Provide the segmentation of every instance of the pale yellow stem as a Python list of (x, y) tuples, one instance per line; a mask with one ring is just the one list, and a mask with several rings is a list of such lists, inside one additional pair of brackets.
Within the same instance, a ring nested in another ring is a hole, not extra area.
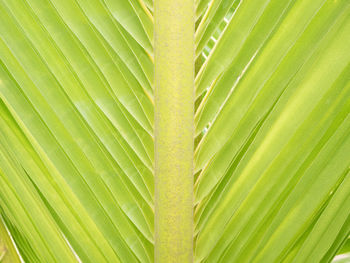
[(155, 261), (159, 263), (184, 263), (193, 262), (193, 157), (194, 109), (194, 0), (154, 0), (155, 37), (155, 175)]

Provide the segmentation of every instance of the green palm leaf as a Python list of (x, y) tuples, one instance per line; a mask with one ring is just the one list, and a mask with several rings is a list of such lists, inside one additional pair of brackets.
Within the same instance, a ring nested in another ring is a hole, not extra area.
[[(155, 178), (159, 149), (157, 127), (157, 96), (154, 69), (157, 64), (157, 20), (152, 1), (132, 0), (1, 0), (0, 6), (0, 261), (14, 262), (164, 262), (157, 255), (157, 204), (155, 194)], [(195, 60), (186, 63), (196, 63), (195, 100), (194, 127), (195, 142), (193, 155), (194, 161), (194, 217), (193, 246), (194, 262), (332, 262), (348, 262), (350, 222), (350, 2), (346, 0), (200, 0), (195, 2), (196, 29), (194, 50)], [(178, 109), (174, 108), (174, 115), (162, 116), (175, 126)]]

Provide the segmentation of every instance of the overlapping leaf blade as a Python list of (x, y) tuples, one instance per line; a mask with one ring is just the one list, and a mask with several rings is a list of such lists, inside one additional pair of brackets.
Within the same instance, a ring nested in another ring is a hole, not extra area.
[(350, 69), (350, 19), (350, 6), (348, 1), (272, 1), (242, 1), (197, 75), (197, 95), (205, 94), (196, 112), (196, 133), (199, 139), (195, 155), (195, 170), (198, 174), (195, 186), (196, 260), (208, 262), (329, 262), (350, 231), (348, 223), (350, 207), (348, 199), (350, 192), (348, 184), (349, 155)]
[(0, 149), (1, 155), (2, 201), (1, 206), (16, 242), (24, 246), (20, 251), (32, 262), (62, 261), (73, 262), (78, 258), (84, 262), (153, 262), (153, 105), (152, 18), (147, 8), (136, 1), (48, 1), (36, 0), (32, 1), (2, 1), (0, 7), (1, 18), (0, 37), (0, 69), (1, 129), (2, 141)]

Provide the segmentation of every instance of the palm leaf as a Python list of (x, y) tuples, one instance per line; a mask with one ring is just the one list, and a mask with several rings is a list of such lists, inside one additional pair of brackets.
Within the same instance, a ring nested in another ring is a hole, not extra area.
[[(197, 73), (195, 80), (196, 91), (194, 173), (194, 262), (332, 262), (347, 262), (350, 227), (350, 2), (346, 0), (236, 0), (200, 0), (196, 4), (196, 20), (195, 49)], [(8, 249), (4, 256), (28, 262), (153, 262), (155, 241), (154, 130), (154, 33), (152, 1), (120, 0), (43, 0), (9, 1), (1, 0), (0, 8), (0, 259), (2, 242)]]
[[(198, 96), (208, 89), (196, 113), (197, 133), (206, 132), (198, 144), (195, 155), (196, 164), (195, 169), (199, 173), (195, 187), (196, 211), (196, 254), (198, 259), (210, 262), (276, 262), (286, 261), (303, 262), (319, 262), (327, 251), (332, 255), (338, 247), (329, 248), (339, 238), (337, 234), (341, 229), (344, 235), (350, 231), (347, 222), (349, 207), (349, 187), (343, 186), (349, 178), (348, 149), (347, 145), (349, 130), (349, 31), (349, 3), (345, 1), (267, 1), (243, 1), (217, 42), (208, 59), (203, 65), (196, 79)], [(330, 228), (337, 217), (336, 231), (324, 234), (325, 230)], [(343, 216), (336, 208), (343, 209)]]
[[(152, 61), (147, 50), (140, 45), (147, 46), (147, 30), (125, 31), (130, 28), (119, 14), (120, 23), (110, 13), (117, 8), (112, 4), (109, 10), (105, 4), (85, 1), (78, 3), (66, 1), (32, 1), (28, 2), (3, 2), (0, 9), (2, 22), (7, 27), (1, 27), (1, 73), (2, 127), (4, 142), (1, 149), (4, 154), (11, 154), (1, 167), (3, 180), (8, 180), (8, 190), (22, 193), (17, 198), (25, 213), (33, 214), (35, 205), (47, 214), (43, 219), (31, 219), (33, 228), (38, 229), (36, 235), (24, 221), (22, 228), (17, 224), (22, 217), (12, 201), (4, 191), (3, 210), (13, 209), (5, 213), (28, 241), (30, 248), (24, 253), (33, 254), (43, 262), (50, 259), (70, 262), (74, 256), (67, 244), (66, 239), (83, 262), (128, 261), (151, 261), (153, 257), (153, 187), (152, 166), (153, 152), (152, 129), (153, 113), (151, 81)], [(40, 238), (48, 230), (40, 226), (44, 222), (50, 222), (50, 227), (57, 232), (53, 237), (60, 238), (60, 242), (48, 237)], [(27, 199), (19, 188), (20, 184), (26, 185), (28, 193), (34, 194), (33, 205), (23, 204)], [(6, 163), (18, 170), (5, 171)], [(25, 182), (9, 181), (16, 176)], [(64, 251), (72, 258), (66, 259), (62, 256)], [(125, 2), (125, 11), (130, 3)], [(133, 20), (139, 19), (138, 12)], [(11, 217), (18, 214), (17, 219)], [(50, 257), (42, 253), (50, 253)]]

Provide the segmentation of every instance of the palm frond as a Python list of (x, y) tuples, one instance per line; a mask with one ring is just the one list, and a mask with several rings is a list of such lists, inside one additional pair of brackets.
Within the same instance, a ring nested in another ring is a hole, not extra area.
[[(194, 173), (194, 262), (347, 262), (349, 257), (350, 207), (350, 2), (346, 0), (197, 0), (196, 5), (195, 51), (197, 72), (195, 82), (196, 91)], [(153, 0), (142, 0), (0, 0), (0, 262), (2, 258), (2, 238), (12, 255), (18, 253), (24, 262), (154, 262), (154, 95)]]

